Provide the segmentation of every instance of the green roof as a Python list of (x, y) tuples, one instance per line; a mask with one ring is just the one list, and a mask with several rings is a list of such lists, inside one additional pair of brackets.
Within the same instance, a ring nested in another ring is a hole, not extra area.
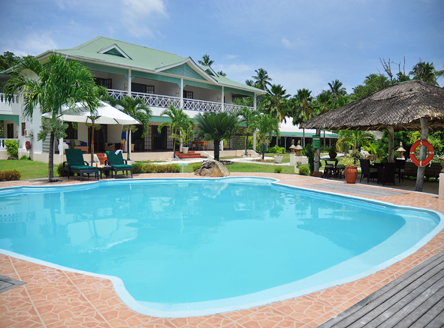
[[(240, 89), (258, 94), (264, 93), (264, 91), (229, 79), (212, 73), (212, 69), (206, 66), (198, 65), (189, 57), (182, 57), (171, 53), (129, 43), (122, 41), (99, 36), (76, 47), (69, 49), (59, 49), (53, 51), (66, 55), (80, 61), (99, 63), (106, 66), (117, 66), (135, 70), (161, 74), (166, 72), (170, 73), (181, 70), (172, 70), (176, 67), (187, 65), (196, 72), (193, 78), (196, 79), (198, 75), (202, 77), (198, 79), (204, 80), (208, 83), (218, 85), (222, 85), (237, 89)], [(190, 74), (182, 77), (190, 78)]]

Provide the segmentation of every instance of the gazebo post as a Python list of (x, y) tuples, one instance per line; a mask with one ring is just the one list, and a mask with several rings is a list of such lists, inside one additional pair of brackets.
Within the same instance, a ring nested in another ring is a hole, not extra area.
[[(424, 178), (425, 170), (425, 166), (419, 167), (421, 166), (418, 166), (417, 171), (417, 178), (416, 182), (415, 191), (421, 191), (422, 193), (423, 187)], [(421, 140), (427, 140), (428, 138), (428, 129), (427, 118), (420, 118), (421, 128)], [(425, 145), (421, 145), (420, 150), (420, 160), (422, 161), (426, 159), (427, 155), (427, 148)]]
[[(320, 166), (320, 148), (318, 148), (315, 150), (314, 167), (314, 172), (319, 172)], [(316, 129), (316, 135), (320, 137), (320, 129)]]
[(388, 161), (389, 163), (393, 163), (394, 161), (394, 130), (393, 126), (388, 126), (387, 129), (389, 136), (389, 144), (388, 157)]

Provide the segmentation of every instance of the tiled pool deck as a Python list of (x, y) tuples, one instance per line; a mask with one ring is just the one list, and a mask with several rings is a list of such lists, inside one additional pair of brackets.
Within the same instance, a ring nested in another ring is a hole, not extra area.
[[(383, 270), (361, 279), (300, 297), (251, 309), (208, 316), (173, 319), (156, 318), (139, 314), (125, 306), (114, 291), (110, 281), (76, 273), (55, 269), (0, 254), (0, 275), (24, 281), (26, 285), (20, 286), (0, 294), (0, 327), (170, 327), (174, 328), (197, 327), (203, 328), (224, 327), (258, 328), (279, 327), (316, 327), (354, 304), (444, 248), (444, 231), (441, 231), (429, 242), (415, 253)], [(404, 194), (394, 193), (390, 196), (381, 196), (380, 192), (371, 196), (357, 196), (396, 204), (431, 209), (444, 213), (444, 200), (439, 200), (437, 195), (410, 192), (403, 190)], [(231, 176), (256, 176), (277, 178), (284, 184), (316, 189), (316, 183), (321, 187), (328, 183), (344, 184), (345, 182), (290, 175), (253, 173), (255, 174), (235, 173)], [(152, 174), (139, 176), (136, 178), (194, 177), (193, 174)], [(20, 185), (40, 185), (45, 183), (37, 181), (21, 181), (17, 182), (1, 182), (0, 187), (6, 187)], [(72, 179), (68, 183), (79, 183), (78, 180)]]

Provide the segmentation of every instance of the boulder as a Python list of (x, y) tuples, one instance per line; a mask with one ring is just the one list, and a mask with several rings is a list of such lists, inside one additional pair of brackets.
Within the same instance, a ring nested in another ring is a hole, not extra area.
[(218, 161), (213, 160), (203, 161), (202, 167), (195, 171), (195, 175), (202, 176), (215, 177), (219, 177), (228, 176), (231, 174), (228, 170), (223, 164)]

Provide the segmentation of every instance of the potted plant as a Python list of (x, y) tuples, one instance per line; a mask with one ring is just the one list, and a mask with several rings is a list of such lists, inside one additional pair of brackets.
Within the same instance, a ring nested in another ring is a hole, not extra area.
[(358, 173), (357, 167), (355, 164), (355, 160), (353, 157), (349, 156), (342, 159), (342, 163), (345, 167), (344, 173), (347, 183), (349, 183), (354, 184), (356, 181)]
[(274, 156), (275, 160), (275, 163), (278, 164), (282, 163), (283, 157), (283, 155), (276, 155)]

